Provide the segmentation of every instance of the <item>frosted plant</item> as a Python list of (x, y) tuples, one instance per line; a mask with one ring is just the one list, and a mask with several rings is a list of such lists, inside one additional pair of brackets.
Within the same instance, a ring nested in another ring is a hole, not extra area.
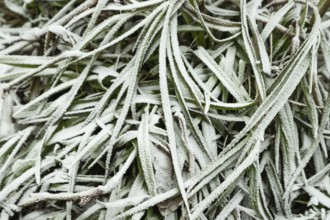
[(329, 115), (330, 111), (329, 81), (330, 77), (330, 0), (313, 1), (223, 0), (192, 1), (176, 0), (121, 1), (95, 0), (49, 1), (31, 0), (18, 1), (3, 0), (0, 6), (0, 219), (185, 219), (330, 219), (330, 168), (328, 156), (330, 145)]

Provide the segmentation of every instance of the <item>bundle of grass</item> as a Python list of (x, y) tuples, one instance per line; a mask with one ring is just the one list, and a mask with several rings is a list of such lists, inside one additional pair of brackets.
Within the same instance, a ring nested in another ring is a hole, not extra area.
[(330, 219), (330, 164), (328, 159), (330, 131), (329, 123), (330, 99), (329, 93), (330, 65), (330, 1), (208, 0), (157, 0), (139, 1), (135, 0), (111, 1), (106, 0), (36, 1), (22, 1), (4, 0), (0, 5), (1, 24), (0, 31), (0, 192), (1, 220), (12, 219), (228, 219)]

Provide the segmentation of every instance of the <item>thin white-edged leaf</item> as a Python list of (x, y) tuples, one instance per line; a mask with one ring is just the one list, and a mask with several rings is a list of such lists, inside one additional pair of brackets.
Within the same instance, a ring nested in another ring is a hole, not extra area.
[(312, 96), (309, 92), (307, 81), (306, 79), (303, 79), (302, 84), (302, 90), (308, 105), (309, 110), (309, 114), (313, 132), (313, 137), (316, 138), (318, 130), (319, 121), (318, 120), (318, 113), (317, 111), (315, 102)]
[(43, 64), (51, 62), (54, 58), (52, 57), (32, 56), (22, 55), (3, 55), (1, 56), (0, 57), (0, 63), (4, 64), (15, 65), (37, 65), (43, 65)]
[(131, 4), (123, 5), (115, 4), (111, 3), (104, 8), (103, 10), (115, 10), (122, 11), (131, 10), (135, 10), (152, 6), (159, 4), (165, 1), (163, 0), (149, 0), (151, 1), (143, 2), (135, 2)]
[(240, 203), (243, 199), (244, 197), (244, 193), (241, 191), (235, 194), (235, 195), (221, 211), (221, 212), (217, 215), (216, 220), (225, 220), (228, 216)]
[(281, 7), (279, 11), (278, 11), (272, 15), (271, 16), (270, 22), (268, 22), (264, 28), (261, 33), (261, 38), (262, 36), (263, 41), (267, 41), (266, 40), (275, 28), (277, 24), (278, 24), (294, 5), (294, 2), (290, 1), (288, 1), (285, 5)]
[(102, 202), (98, 201), (98, 203), (102, 206), (106, 208), (127, 207), (125, 206), (135, 206), (141, 203), (150, 197), (146, 195), (140, 195), (138, 196), (134, 196), (123, 199), (120, 199), (114, 202)]
[(153, 167), (151, 154), (149, 134), (149, 109), (150, 108), (146, 107), (145, 112), (142, 117), (142, 120), (138, 130), (137, 143), (138, 141), (138, 151), (140, 162), (145, 180), (148, 190), (149, 194), (153, 197), (156, 193), (156, 185)]
[[(261, 98), (263, 101), (266, 97), (266, 91), (263, 77), (261, 74), (257, 64), (262, 61), (258, 60), (257, 61), (256, 53), (255, 49), (254, 49), (252, 41), (249, 35), (248, 17), (247, 12), (246, 0), (242, 0), (240, 4), (241, 10), (242, 30), (243, 41), (246, 51), (247, 54), (255, 76), (258, 87), (258, 90)], [(254, 27), (254, 31), (256, 31), (255, 29)]]

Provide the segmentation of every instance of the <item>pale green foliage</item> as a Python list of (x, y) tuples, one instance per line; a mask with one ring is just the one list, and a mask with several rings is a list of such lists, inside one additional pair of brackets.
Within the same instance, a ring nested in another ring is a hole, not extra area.
[(15, 219), (217, 219), (330, 219), (330, 168), (328, 155), (330, 148), (330, 127), (329, 123), (330, 105), (330, 22), (329, 1), (205, 0), (150, 0), (146, 1), (126, 0), (121, 1), (99, 0), (46, 1), (38, 0), (5, 0), (0, 3), (0, 220)]

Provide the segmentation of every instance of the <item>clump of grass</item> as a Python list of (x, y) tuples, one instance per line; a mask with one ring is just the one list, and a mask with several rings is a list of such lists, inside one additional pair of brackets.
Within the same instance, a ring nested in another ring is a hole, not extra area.
[(20, 1), (4, 0), (0, 5), (0, 118), (0, 219), (245, 219), (330, 219), (329, 136), (330, 22), (329, 1), (260, 1), (256, 0), (206, 1), (160, 0), (138, 1), (79, 0), (63, 1)]

